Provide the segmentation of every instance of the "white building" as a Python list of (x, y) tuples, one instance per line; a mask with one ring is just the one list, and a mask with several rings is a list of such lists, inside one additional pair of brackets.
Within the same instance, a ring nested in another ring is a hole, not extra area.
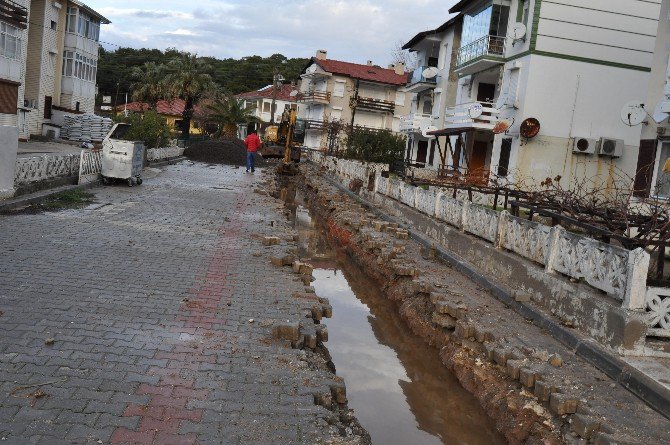
[(26, 111), (22, 109), (24, 102), (27, 46), (28, 40), (28, 18), (30, 10), (30, 0), (16, 0), (0, 8), (0, 125), (23, 128)]
[(419, 33), (401, 48), (413, 52), (416, 56), (417, 66), (411, 74), (404, 92), (410, 95), (410, 109), (408, 114), (400, 118), (400, 131), (408, 135), (406, 159), (407, 165), (437, 169), (442, 161), (435, 137), (427, 135), (429, 131), (444, 127), (444, 111), (446, 107), (452, 107), (456, 101), (458, 78), (454, 72), (455, 58), (460, 45), (461, 17), (457, 16), (435, 29)]
[(373, 129), (386, 129), (397, 132), (400, 128), (400, 117), (408, 114), (410, 97), (401, 89), (406, 85), (408, 77), (403, 64), (386, 68), (376, 66), (370, 61), (366, 64), (359, 64), (328, 59), (326, 51), (320, 50), (301, 73), (300, 102), (304, 104), (299, 113), (300, 118), (306, 120), (306, 130), (305, 145), (310, 148), (326, 148), (330, 142), (324, 127), (325, 122), (337, 121), (343, 124)]
[(255, 116), (263, 122), (267, 123), (271, 123), (273, 101), (274, 99), (274, 118), (275, 122), (279, 121), (284, 110), (287, 106), (300, 112), (301, 107), (298, 103), (297, 91), (297, 86), (289, 84), (284, 84), (275, 90), (271, 84), (258, 90), (239, 94), (235, 96), (238, 100), (242, 102), (243, 107), (254, 107)]
[(663, 198), (670, 198), (670, 153), (670, 124), (667, 119), (670, 113), (670, 0), (662, 0), (656, 40), (647, 96), (644, 104), (648, 113), (653, 114), (642, 127), (642, 132), (635, 185), (635, 190), (639, 196), (657, 195)]
[[(634, 177), (637, 164), (640, 127), (631, 127), (621, 122), (621, 110), (628, 101), (644, 99), (650, 71), (661, 0), (634, 2), (626, 0), (573, 0), (558, 3), (535, 0), (462, 0), (449, 11), (462, 15), (463, 24), (455, 71), (459, 76), (456, 106), (447, 110), (442, 135), (450, 137), (452, 161), (448, 166), (474, 179), (484, 180), (492, 173), (535, 184), (560, 176), (564, 187), (584, 177), (608, 184), (624, 176)], [(531, 117), (540, 123), (538, 136), (527, 139), (521, 136), (521, 125)], [(501, 120), (510, 126), (506, 132), (494, 134), (494, 128)], [(599, 149), (603, 140), (613, 141), (605, 145), (612, 151)]]
[(107, 19), (84, 4), (75, 0), (67, 0), (60, 2), (49, 0), (31, 0), (30, 23), (28, 38), (24, 106), (33, 110), (27, 115), (26, 126), (21, 133), (25, 137), (34, 134), (44, 135), (51, 126), (54, 109), (76, 112), (93, 113), (95, 104), (100, 25), (111, 23)]

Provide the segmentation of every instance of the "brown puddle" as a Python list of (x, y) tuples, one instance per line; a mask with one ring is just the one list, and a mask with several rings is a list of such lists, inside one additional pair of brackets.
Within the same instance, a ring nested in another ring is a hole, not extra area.
[(398, 313), (394, 303), (385, 298), (374, 283), (364, 275), (356, 265), (344, 255), (338, 255), (314, 226), (307, 210), (298, 205), (295, 215), (296, 228), (299, 232), (301, 256), (308, 259), (315, 266), (313, 286), (319, 296), (328, 298), (333, 308), (333, 318), (326, 321), (329, 333), (327, 346), (337, 370), (337, 374), (345, 379), (349, 404), (361, 424), (371, 435), (373, 444), (384, 445), (480, 444), (485, 445), (506, 443), (474, 398), (440, 362), (437, 351), (412, 334)]

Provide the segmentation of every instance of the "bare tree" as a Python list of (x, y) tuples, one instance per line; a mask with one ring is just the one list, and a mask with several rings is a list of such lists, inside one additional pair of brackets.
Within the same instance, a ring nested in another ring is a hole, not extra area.
[(394, 46), (391, 52), (392, 63), (396, 64), (399, 63), (403, 63), (408, 71), (412, 71), (417, 68), (418, 61), (416, 53), (403, 49), (404, 41), (397, 41)]

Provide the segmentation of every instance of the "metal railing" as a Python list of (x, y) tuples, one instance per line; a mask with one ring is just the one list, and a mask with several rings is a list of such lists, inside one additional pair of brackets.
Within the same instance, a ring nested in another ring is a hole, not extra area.
[(324, 130), (325, 126), (325, 122), (321, 120), (313, 119), (305, 119), (306, 129), (309, 130)]
[(430, 78), (426, 78), (423, 74), (423, 72), (430, 67), (426, 66), (422, 66), (417, 68), (413, 71), (412, 77), (407, 85), (410, 86), (419, 83), (437, 84), (437, 76)]
[(460, 48), (457, 58), (457, 66), (461, 66), (475, 59), (486, 56), (505, 56), (506, 38), (492, 35), (488, 35)]
[(399, 130), (402, 132), (418, 132), (431, 124), (432, 116), (429, 114), (417, 113), (413, 113), (408, 115), (400, 117), (400, 125)]

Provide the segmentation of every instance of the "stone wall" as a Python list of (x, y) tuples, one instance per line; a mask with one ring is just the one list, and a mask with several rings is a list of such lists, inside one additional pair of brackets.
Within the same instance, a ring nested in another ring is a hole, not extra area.
[(165, 148), (155, 148), (147, 150), (147, 160), (150, 162), (154, 162), (177, 158), (182, 156), (184, 152), (185, 148), (173, 147), (167, 147)]
[[(549, 227), (539, 223), (515, 217), (505, 211), (500, 212), (491, 210), (492, 196), (473, 193), (471, 203), (467, 191), (457, 191), (455, 199), (453, 189), (434, 187), (414, 187), (396, 178), (384, 178), (378, 174), (374, 188), (374, 195), (391, 198), (421, 213), (446, 223), (462, 232), (473, 235), (491, 243), (496, 249), (503, 249), (540, 265), (548, 276), (559, 274), (607, 295), (611, 305), (643, 315), (649, 328), (648, 335), (670, 338), (670, 288), (647, 288), (646, 281), (650, 259), (648, 253), (642, 249), (631, 251), (569, 232), (560, 226)], [(361, 163), (349, 164), (354, 162), (321, 155), (315, 161), (326, 167), (344, 181), (352, 179), (352, 175), (343, 173), (361, 170)], [(337, 169), (329, 167), (335, 164)]]
[(71, 154), (69, 155), (46, 155), (21, 158), (17, 158), (14, 182), (16, 188), (33, 183), (47, 181), (59, 178), (77, 177), (79, 173), (80, 161), (81, 154)]

